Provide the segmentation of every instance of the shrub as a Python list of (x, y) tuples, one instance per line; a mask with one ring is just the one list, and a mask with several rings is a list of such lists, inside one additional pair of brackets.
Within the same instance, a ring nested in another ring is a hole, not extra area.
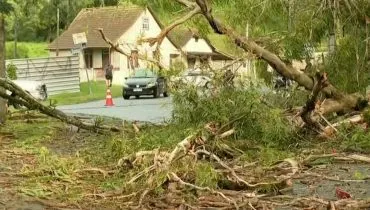
[(11, 64), (8, 64), (6, 69), (7, 71), (7, 77), (12, 80), (16, 80), (17, 78), (17, 68), (13, 63), (9, 63)]

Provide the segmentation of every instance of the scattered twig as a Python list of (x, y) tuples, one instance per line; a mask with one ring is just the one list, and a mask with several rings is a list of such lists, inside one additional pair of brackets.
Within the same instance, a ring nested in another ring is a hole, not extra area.
[(234, 170), (225, 163), (218, 157), (216, 155), (209, 152), (205, 150), (197, 150), (196, 154), (205, 154), (216, 160), (221, 166), (228, 170), (231, 174), (238, 182), (242, 183), (248, 187), (253, 189), (258, 187), (265, 186), (269, 186), (274, 185), (281, 184), (282, 181), (269, 183), (265, 182), (258, 183), (254, 184), (249, 183), (238, 176)]
[(102, 174), (105, 179), (108, 175), (109, 174), (115, 173), (117, 171), (106, 171), (102, 169), (96, 168), (85, 168), (87, 169), (83, 169), (75, 170), (74, 173), (89, 172), (98, 172)]
[(216, 194), (220, 196), (230, 203), (234, 204), (234, 205), (238, 210), (238, 207), (235, 201), (227, 197), (222, 193), (218, 191), (216, 191), (208, 187), (200, 187), (190, 183), (186, 182), (185, 182), (179, 177), (174, 173), (172, 172), (168, 174), (170, 179), (175, 181), (181, 184), (182, 185), (190, 187), (194, 189), (196, 189), (202, 191), (207, 191), (213, 193), (211, 194)]
[(128, 184), (130, 184), (134, 182), (141, 177), (146, 174), (156, 169), (156, 165), (155, 164), (151, 165), (152, 166), (146, 168), (140, 172), (128, 181)]
[(231, 129), (219, 135), (217, 138), (222, 139), (232, 135), (235, 133), (235, 129)]

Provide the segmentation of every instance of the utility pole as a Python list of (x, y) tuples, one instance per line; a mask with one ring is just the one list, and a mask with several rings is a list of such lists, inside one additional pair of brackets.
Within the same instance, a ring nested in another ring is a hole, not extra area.
[(59, 6), (57, 9), (57, 32), (56, 43), (57, 47), (56, 52), (56, 56), (59, 56), (59, 18), (60, 20), (59, 13)]

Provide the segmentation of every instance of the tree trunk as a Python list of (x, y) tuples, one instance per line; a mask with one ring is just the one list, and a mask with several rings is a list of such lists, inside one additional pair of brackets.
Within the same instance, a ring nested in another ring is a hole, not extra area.
[(43, 113), (49, 116), (53, 117), (62, 121), (69, 124), (74, 125), (82, 129), (106, 134), (108, 132), (120, 132), (121, 130), (119, 127), (101, 125), (95, 122), (95, 124), (83, 122), (75, 117), (66, 115), (65, 113), (59, 110), (52, 107), (46, 106), (41, 103), (31, 96), (18, 86), (9, 80), (3, 79), (5, 78), (0, 78), (0, 87), (4, 88), (15, 94), (14, 97), (9, 95), (5, 93), (0, 93), (0, 97), (6, 98), (14, 104), (18, 104), (26, 107), (31, 110), (38, 110)]
[[(5, 25), (4, 16), (5, 15), (0, 14), (0, 78), (5, 78), (6, 74), (5, 63), (5, 28), (4, 23)], [(5, 123), (7, 110), (6, 100), (5, 99), (0, 97), (0, 124), (1, 124)], [(0, 86), (0, 93), (5, 93), (5, 89)]]

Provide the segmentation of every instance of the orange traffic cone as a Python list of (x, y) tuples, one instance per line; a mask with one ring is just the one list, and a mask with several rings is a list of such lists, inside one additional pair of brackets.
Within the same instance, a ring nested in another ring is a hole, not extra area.
[(105, 106), (114, 106), (112, 97), (110, 89), (108, 87), (106, 95), (106, 102)]

